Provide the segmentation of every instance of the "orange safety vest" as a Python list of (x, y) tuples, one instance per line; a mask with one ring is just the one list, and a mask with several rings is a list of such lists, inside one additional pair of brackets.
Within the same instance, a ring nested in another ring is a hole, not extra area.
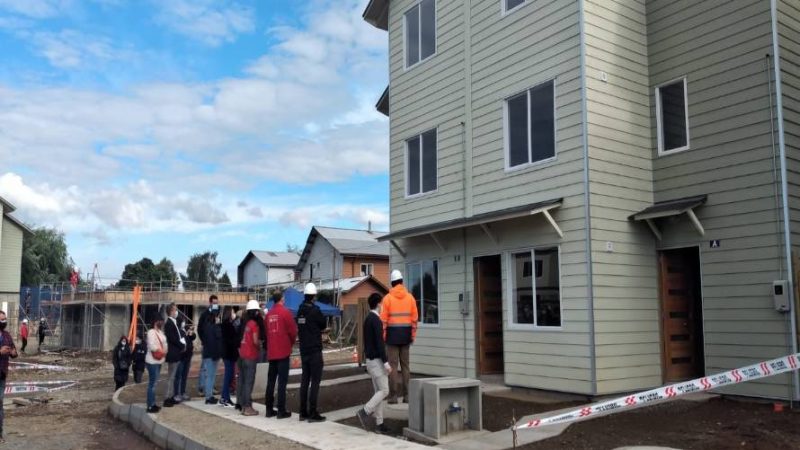
[(418, 320), (418, 311), (415, 298), (406, 290), (405, 285), (399, 284), (392, 288), (382, 301), (381, 319), (384, 324), (384, 338), (387, 345), (401, 346), (410, 344), (415, 340)]

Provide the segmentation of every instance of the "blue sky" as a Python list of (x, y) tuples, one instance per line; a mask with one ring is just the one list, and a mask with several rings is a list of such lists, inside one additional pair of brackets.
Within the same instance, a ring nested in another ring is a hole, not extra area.
[(0, 0), (0, 46), (4, 57), (0, 69), (0, 195), (18, 206), (16, 216), (33, 225), (55, 227), (65, 232), (71, 255), (83, 272), (90, 272), (96, 262), (104, 279), (118, 278), (124, 265), (144, 257), (169, 257), (181, 271), (191, 253), (217, 250), (225, 269), (235, 279), (236, 267), (249, 249), (284, 250), (287, 243), (303, 245), (312, 224), (364, 228), (370, 220), (376, 229), (388, 229), (388, 121), (373, 108), (387, 82), (386, 35), (360, 19), (367, 0), (141, 0)]

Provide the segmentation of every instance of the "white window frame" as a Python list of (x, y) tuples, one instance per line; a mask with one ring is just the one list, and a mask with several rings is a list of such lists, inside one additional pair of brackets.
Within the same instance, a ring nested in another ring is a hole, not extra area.
[[(436, 262), (437, 268), (437, 313), (438, 323), (423, 323), (423, 311), (421, 310), (424, 305), (423, 299), (414, 299), (420, 301), (420, 309), (418, 309), (418, 328), (439, 328), (442, 322), (441, 295), (440, 278), (441, 280), (441, 261), (437, 258), (431, 258), (429, 259), (422, 259), (410, 261), (406, 261), (404, 267), (406, 275), (409, 273), (408, 266), (417, 264), (421, 265), (426, 262)], [(406, 286), (409, 290), (409, 294), (411, 291), (410, 286)]]
[(361, 276), (368, 276), (373, 274), (374, 272), (374, 264), (372, 263), (360, 263), (360, 269), (366, 267), (367, 267), (368, 271), (361, 271), (359, 272), (365, 274)]
[[(432, 129), (428, 129), (408, 138), (404, 140), (404, 193), (405, 199), (413, 199), (434, 194), (438, 191), (439, 186), (438, 177), (438, 172), (439, 152), (440, 144), (439, 140), (438, 127)], [(422, 135), (430, 131), (435, 131), (436, 153), (436, 161), (435, 170), (436, 188), (432, 190), (423, 192), (422, 190), (423, 178), (423, 146)], [(410, 194), (410, 187), (409, 166), (410, 162), (409, 155), (408, 141), (419, 137), (420, 141), (420, 192), (415, 194)]]
[[(657, 134), (658, 156), (664, 156), (674, 154), (691, 149), (690, 141), (691, 143), (689, 121), (688, 98), (688, 85), (687, 76), (682, 76), (661, 84), (655, 87), (657, 127)], [(666, 150), (664, 149), (663, 134), (663, 118), (660, 89), (667, 86), (672, 85), (679, 81), (683, 81), (686, 137), (686, 145), (678, 148)]]
[(501, 6), (501, 16), (505, 16), (514, 12), (524, 7), (530, 3), (532, 3), (528, 0), (525, 0), (520, 4), (510, 9), (506, 9), (506, 1), (508, 0), (500, 0)]
[[(506, 288), (507, 298), (506, 310), (507, 308), (506, 329), (510, 331), (561, 331), (564, 329), (563, 286), (563, 269), (561, 245), (543, 245), (507, 251), (505, 256), (507, 267), (506, 278), (507, 276), (507, 284)], [(546, 249), (549, 248), (556, 248), (558, 256), (559, 278), (559, 316), (561, 319), (561, 326), (541, 326), (537, 324), (536, 283), (535, 255), (536, 249)], [(515, 302), (514, 293), (515, 273), (514, 254), (530, 252), (532, 259), (532, 274), (533, 310), (534, 324), (520, 324), (514, 322), (514, 314)]]
[[(509, 173), (527, 169), (533, 167), (550, 163), (556, 161), (558, 157), (558, 145), (557, 124), (558, 122), (556, 97), (557, 87), (557, 82), (556, 78), (551, 78), (542, 81), (530, 87), (523, 91), (517, 92), (503, 99), (503, 116), (504, 138), (504, 172)], [(530, 101), (530, 91), (548, 82), (553, 82), (553, 126), (554, 148), (554, 155), (549, 158), (532, 162), (532, 137), (530, 132), (531, 126)], [(528, 139), (528, 152), (529, 160), (527, 163), (514, 166), (510, 166), (510, 121), (508, 107), (508, 101), (513, 98), (518, 96), (524, 92), (527, 96), (527, 106), (526, 110), (528, 113), (527, 129)]]
[(434, 52), (426, 58), (421, 58), (422, 52), (422, 37), (421, 14), (419, 16), (419, 21), (420, 19), (418, 42), (420, 59), (412, 65), (408, 65), (408, 59), (407, 30), (407, 13), (413, 9), (419, 7), (421, 12), (421, 4), (423, 0), (416, 0), (414, 4), (403, 13), (403, 62), (404, 70), (406, 71), (410, 70), (435, 57), (438, 53), (438, 46), (439, 42), (438, 35), (438, 19), (437, 0), (434, 0), (434, 33), (435, 39)]

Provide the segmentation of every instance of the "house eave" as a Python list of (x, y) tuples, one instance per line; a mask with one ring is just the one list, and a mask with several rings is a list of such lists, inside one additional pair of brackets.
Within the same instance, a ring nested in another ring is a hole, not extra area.
[(362, 16), (365, 21), (374, 26), (385, 31), (388, 31), (388, 18), (389, 0), (370, 0)]

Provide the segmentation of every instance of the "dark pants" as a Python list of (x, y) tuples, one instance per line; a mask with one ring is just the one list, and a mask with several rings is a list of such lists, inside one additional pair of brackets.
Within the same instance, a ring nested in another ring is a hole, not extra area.
[(188, 376), (191, 366), (192, 355), (187, 355), (182, 361), (181, 367), (179, 371), (179, 384), (177, 389), (176, 387), (176, 395), (186, 395), (187, 384), (188, 380)]
[(6, 379), (4, 376), (0, 381), (0, 438), (4, 437), (3, 427), (4, 417), (4, 407), (3, 407), (5, 391), (6, 383)]
[(134, 382), (138, 384), (142, 382), (144, 370), (145, 370), (145, 366), (143, 365), (141, 366), (134, 366)]
[(27, 344), (27, 338), (22, 338), (22, 343), (21, 350), (24, 354)]
[[(390, 400), (396, 400), (398, 396), (402, 396), (407, 402), (408, 394), (408, 388), (410, 377), (410, 366), (409, 355), (410, 345), (399, 346), (387, 345), (386, 348), (388, 360), (392, 370), (390, 376)], [(402, 373), (398, 372), (398, 367), (402, 367)]]
[(224, 367), (224, 374), (222, 390), (220, 398), (230, 403), (231, 402), (230, 393), (230, 388), (231, 384), (234, 380), (235, 368), (236, 360), (223, 359)]
[(290, 357), (279, 360), (273, 360), (269, 362), (268, 375), (268, 381), (266, 391), (266, 402), (267, 410), (273, 409), (275, 397), (274, 391), (276, 378), (278, 382), (277, 407), (280, 412), (286, 411), (286, 388), (288, 380), (290, 363)]
[(39, 346), (40, 348), (43, 344), (45, 337), (44, 335), (39, 335)]
[(302, 365), (302, 372), (300, 392), (300, 415), (313, 415), (318, 412), (317, 408), (319, 388), (323, 369), (323, 358), (321, 350), (305, 355), (301, 355)]
[(129, 370), (114, 369), (114, 371), (115, 391), (122, 387), (126, 384), (129, 377)]
[[(254, 384), (256, 372), (257, 360), (239, 359), (237, 363), (240, 368), (239, 377), (239, 381), (237, 385), (237, 403), (243, 407), (252, 407), (252, 403), (251, 396)], [(285, 407), (285, 395), (284, 397), (284, 409)], [(287, 377), (288, 375), (288, 367), (287, 369)], [(285, 383), (284, 385), (284, 393), (285, 391)]]

